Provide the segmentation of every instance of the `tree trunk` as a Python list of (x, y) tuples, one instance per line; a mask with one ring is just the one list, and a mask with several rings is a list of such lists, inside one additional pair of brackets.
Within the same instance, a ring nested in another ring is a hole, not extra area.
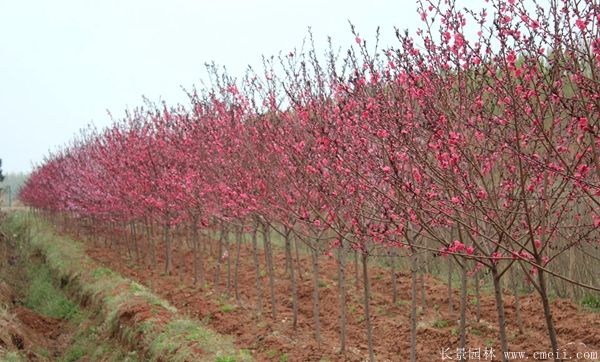
[(506, 322), (504, 306), (502, 293), (500, 276), (497, 269), (496, 264), (491, 267), (494, 289), (494, 293), (498, 318), (499, 334), (500, 341), (502, 353), (502, 361), (507, 362), (508, 360), (506, 356), (505, 352), (508, 352), (508, 346), (506, 330)]
[(226, 260), (227, 273), (226, 294), (228, 298), (229, 298), (231, 294), (232, 278), (231, 267), (231, 260), (232, 256), (231, 251), (231, 244), (229, 241), (229, 232), (226, 232), (225, 245), (226, 255), (227, 253)]
[(320, 311), (319, 288), (319, 274), (318, 253), (317, 244), (315, 241), (315, 246), (312, 251), (312, 260), (313, 282), (313, 312), (314, 326), (315, 338), (320, 349), (321, 345), (320, 322)]
[(239, 272), (239, 265), (240, 259), (241, 247), (243, 228), (244, 227), (240, 226), (236, 234), (236, 250), (235, 261), (234, 282), (235, 296), (238, 306), (241, 306), (241, 298), (239, 292), (238, 278)]
[(416, 362), (417, 332), (417, 257), (413, 251), (411, 258), (411, 332), (410, 330), (411, 335), (410, 362)]
[(181, 231), (181, 227), (179, 227), (175, 230), (179, 231), (176, 233), (178, 249), (179, 263), (178, 270), (180, 282), (184, 281), (185, 268), (184, 251), (184, 237), (183, 239), (184, 234)]
[(452, 295), (453, 290), (452, 283), (453, 265), (453, 261), (452, 256), (449, 256), (448, 259), (448, 311), (451, 315), (452, 314), (454, 309), (453, 306), (453, 293)]
[(396, 252), (394, 248), (390, 251), (391, 268), (392, 286), (392, 303), (395, 304), (397, 303), (397, 298), (398, 294), (397, 287), (396, 263)]
[(523, 327), (523, 323), (521, 314), (520, 299), (519, 287), (517, 281), (515, 269), (511, 267), (510, 275), (512, 287), (514, 299), (514, 305), (517, 323), (518, 329), (520, 334), (524, 334)]
[[(544, 314), (546, 322), (548, 333), (550, 339), (551, 345), (553, 351), (558, 351), (558, 343), (552, 315), (547, 290), (545, 278), (545, 272), (542, 270), (538, 270), (538, 279), (540, 295), (542, 300)], [(542, 263), (541, 258), (537, 258), (537, 262), (540, 264)], [(558, 356), (553, 360), (558, 361), (562, 361)]]
[(268, 276), (269, 280), (270, 294), (272, 317), (273, 319), (277, 319), (277, 313), (275, 293), (274, 278), (274, 269), (273, 262), (271, 245), (270, 236), (270, 229), (267, 223), (263, 223), (263, 239), (265, 258), (267, 269)]
[(425, 271), (421, 269), (419, 274), (420, 274), (421, 297), (421, 301), (422, 313), (425, 314), (427, 310), (426, 290), (425, 281)]
[(258, 255), (257, 236), (257, 231), (258, 225), (253, 230), (252, 237), (252, 241), (253, 255), (255, 270), (255, 278), (257, 294), (257, 313), (260, 317), (262, 315), (263, 307), (263, 295), (261, 278), (260, 273), (260, 264)]
[(360, 286), (359, 271), (359, 267), (358, 254), (357, 250), (354, 250), (354, 260), (355, 280), (355, 285), (357, 292), (360, 291)]
[(216, 260), (215, 276), (214, 281), (215, 279), (214, 287), (216, 291), (220, 291), (220, 272), (223, 256), (223, 239), (225, 236), (225, 232), (222, 230), (219, 237), (218, 244), (218, 254)]
[(347, 317), (346, 298), (347, 290), (346, 292), (345, 273), (345, 258), (346, 258), (344, 245), (342, 241), (338, 249), (338, 281), (340, 304), (340, 353), (345, 354), (346, 350), (346, 333)]
[(466, 314), (468, 302), (467, 293), (467, 270), (464, 262), (461, 266), (461, 288), (460, 311), (460, 324), (459, 329), (460, 337), (459, 348), (465, 349), (466, 341)]
[(172, 267), (172, 261), (171, 248), (169, 234), (169, 228), (168, 224), (164, 224), (164, 232), (165, 254), (165, 273), (166, 275), (170, 275)]
[(479, 324), (481, 317), (480, 294), (480, 283), (479, 272), (478, 270), (475, 274), (475, 283), (476, 303), (476, 320)]
[(290, 261), (289, 270), (289, 275), (291, 280), (292, 294), (292, 302), (293, 312), (292, 323), (294, 331), (298, 330), (297, 329), (298, 311), (298, 304), (297, 285), (295, 273), (295, 263), (293, 262), (290, 237), (291, 231), (290, 229), (286, 228), (285, 233), (286, 253), (288, 256)]
[(298, 276), (300, 280), (303, 280), (302, 271), (301, 260), (299, 252), (299, 244), (298, 239), (296, 236), (294, 239), (295, 252), (296, 256), (296, 267), (298, 272)]
[(193, 254), (193, 284), (196, 285), (198, 284), (198, 277), (199, 273), (198, 262), (198, 243), (199, 245), (198, 237), (197, 218), (194, 218), (192, 222), (192, 232)]
[(368, 342), (369, 358), (371, 362), (375, 362), (375, 357), (373, 347), (373, 334), (370, 313), (369, 305), (370, 299), (370, 283), (368, 275), (368, 254), (365, 252), (363, 252), (362, 257), (363, 280), (364, 290), (364, 297), (363, 304), (364, 302), (365, 321), (367, 325), (367, 336)]

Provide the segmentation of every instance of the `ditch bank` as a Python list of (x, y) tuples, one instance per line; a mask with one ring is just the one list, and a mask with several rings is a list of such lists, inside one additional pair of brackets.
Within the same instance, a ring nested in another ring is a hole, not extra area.
[[(57, 288), (85, 311), (89, 317), (96, 321), (96, 329), (104, 331), (103, 334), (138, 357), (131, 360), (158, 361), (248, 361), (252, 358), (235, 348), (231, 337), (220, 335), (200, 324), (183, 316), (177, 309), (141, 285), (125, 278), (110, 269), (101, 266), (85, 255), (83, 247), (81, 243), (58, 234), (52, 226), (34, 215), (22, 212), (13, 212), (3, 215), (0, 220), (3, 224), (2, 229), (4, 234), (18, 241), (11, 246), (6, 240), (0, 241), (6, 255), (17, 245), (31, 250), (32, 255), (39, 255), (39, 263), (48, 270)], [(5, 262), (19, 263), (12, 255)], [(79, 360), (49, 358), (41, 360)], [(58, 324), (62, 322), (50, 320)], [(80, 353), (84, 357), (85, 351)]]

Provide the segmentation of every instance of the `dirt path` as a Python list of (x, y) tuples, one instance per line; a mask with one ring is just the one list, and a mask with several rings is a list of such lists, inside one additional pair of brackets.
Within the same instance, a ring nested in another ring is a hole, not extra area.
[[(258, 318), (254, 309), (256, 293), (251, 251), (243, 247), (239, 276), (240, 292), (244, 306), (237, 308), (235, 301), (222, 295), (226, 290), (226, 267), (222, 265), (220, 283), (215, 290), (214, 283), (215, 269), (207, 270), (208, 281), (213, 287), (205, 290), (192, 286), (191, 269), (187, 268), (183, 282), (176, 276), (170, 276), (133, 262), (125, 253), (99, 246), (89, 247), (87, 252), (92, 258), (149, 287), (180, 309), (201, 320), (220, 333), (235, 335), (240, 349), (249, 349), (258, 361), (365, 361), (368, 356), (361, 292), (351, 286), (347, 303), (348, 317), (348, 352), (344, 355), (339, 355), (339, 304), (336, 280), (337, 268), (334, 259), (324, 259), (321, 263), (321, 316), (323, 343), (319, 347), (313, 338), (312, 309), (312, 285), (307, 268), (299, 282), (299, 328), (294, 332), (291, 322), (292, 317), (291, 288), (285, 269), (285, 258), (282, 252), (276, 252), (276, 300), (278, 315), (276, 321), (269, 316), (270, 308), (267, 279), (263, 277), (264, 305), (263, 317)], [(391, 284), (389, 270), (371, 266), (371, 282), (373, 287), (372, 304), (376, 355), (380, 361), (408, 361), (410, 341), (410, 276), (399, 274), (399, 303), (393, 304), (391, 298)], [(455, 353), (458, 346), (458, 311), (447, 312), (447, 286), (432, 277), (426, 277), (427, 310), (420, 310), (417, 353), (420, 361), (440, 361), (443, 348)], [(577, 351), (600, 351), (600, 314), (581, 310), (569, 300), (555, 300), (553, 305), (560, 345), (571, 354)], [(539, 299), (534, 295), (523, 296), (521, 301), (524, 324), (524, 334), (518, 333), (513, 299), (508, 292), (505, 298), (510, 350), (532, 352), (550, 350)], [(492, 295), (483, 295), (481, 305), (482, 320), (477, 324), (473, 305), (468, 306), (469, 327), (467, 347), (477, 349), (493, 348), (497, 355), (499, 350), (494, 299)], [(187, 252), (185, 266), (192, 266), (192, 254)], [(347, 283), (352, 284), (353, 269), (349, 266)], [(454, 298), (456, 309), (460, 299), (457, 291)], [(308, 266), (309, 260), (303, 260), (302, 265)], [(161, 271), (163, 259), (158, 259)]]

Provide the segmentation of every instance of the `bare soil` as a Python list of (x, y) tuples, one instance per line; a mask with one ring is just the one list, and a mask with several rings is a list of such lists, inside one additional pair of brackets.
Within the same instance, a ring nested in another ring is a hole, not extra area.
[[(362, 292), (353, 286), (354, 267), (351, 262), (347, 267), (348, 301), (347, 352), (339, 354), (339, 302), (337, 282), (337, 267), (334, 258), (321, 257), (321, 328), (322, 342), (319, 346), (314, 338), (312, 304), (312, 284), (308, 259), (302, 258), (302, 276), (298, 282), (299, 300), (298, 330), (292, 328), (291, 282), (285, 270), (285, 256), (282, 250), (274, 249), (277, 319), (271, 318), (267, 275), (263, 277), (264, 306), (262, 316), (257, 315), (255, 305), (256, 301), (255, 274), (251, 251), (245, 244), (242, 248), (239, 282), (242, 305), (236, 307), (232, 286), (227, 300), (227, 268), (225, 262), (221, 266), (220, 284), (215, 285), (215, 259), (208, 259), (206, 273), (210, 288), (205, 289), (192, 285), (192, 252), (185, 252), (183, 281), (178, 275), (165, 275), (161, 244), (157, 246), (158, 270), (134, 261), (122, 250), (111, 249), (99, 243), (89, 243), (87, 250), (89, 256), (108, 267), (148, 287), (190, 316), (201, 320), (220, 333), (235, 336), (238, 348), (249, 349), (257, 361), (364, 361), (368, 359), (366, 328), (363, 315)], [(410, 276), (398, 273), (399, 303), (392, 304), (390, 271), (382, 267), (370, 266), (370, 279), (372, 287), (371, 306), (376, 356), (379, 361), (404, 361), (409, 359), (410, 343)], [(455, 310), (448, 312), (447, 285), (428, 275), (425, 280), (427, 309), (421, 310), (418, 319), (418, 337), (417, 354), (420, 361), (442, 361), (442, 350), (448, 348), (448, 353), (454, 358), (459, 343), (458, 326), (458, 307), (460, 298), (456, 290), (454, 297)], [(584, 310), (569, 300), (557, 299), (552, 304), (561, 351), (600, 351), (600, 314)], [(533, 351), (551, 351), (539, 298), (535, 295), (521, 296), (523, 333), (519, 333), (516, 321), (514, 300), (509, 291), (505, 291), (505, 303), (510, 351), (527, 351), (531, 360)], [(494, 295), (482, 294), (481, 305), (481, 321), (475, 322), (475, 306), (469, 303), (467, 348), (481, 348), (482, 358), (485, 347), (492, 347), (498, 361), (500, 352)], [(261, 253), (261, 268), (264, 268), (264, 255)], [(177, 266), (178, 254), (174, 252), (174, 260)], [(233, 277), (234, 264), (232, 259), (231, 272)]]

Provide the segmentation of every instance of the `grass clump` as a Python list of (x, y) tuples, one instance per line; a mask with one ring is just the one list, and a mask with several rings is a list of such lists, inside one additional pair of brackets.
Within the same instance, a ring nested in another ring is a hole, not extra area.
[(225, 313), (229, 313), (235, 310), (236, 308), (236, 306), (231, 304), (224, 304), (218, 309), (222, 312)]
[(432, 326), (435, 328), (439, 328), (439, 329), (448, 327), (449, 324), (447, 320), (443, 319), (437, 319), (433, 322)]
[(600, 311), (600, 298), (590, 294), (587, 294), (581, 299), (580, 304), (585, 307), (593, 311)]
[(79, 306), (67, 298), (63, 292), (54, 285), (51, 273), (48, 267), (44, 264), (30, 265), (28, 272), (30, 278), (30, 282), (27, 291), (25, 301), (26, 306), (40, 314), (54, 318), (66, 320), (79, 319), (81, 316)]

